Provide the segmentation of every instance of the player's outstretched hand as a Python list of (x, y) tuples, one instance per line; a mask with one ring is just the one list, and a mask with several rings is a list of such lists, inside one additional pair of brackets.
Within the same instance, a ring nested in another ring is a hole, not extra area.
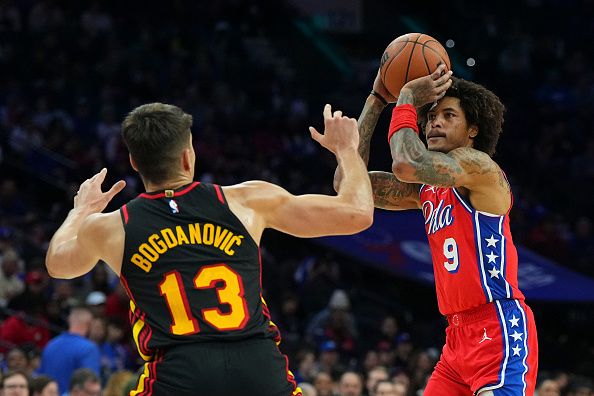
[(385, 102), (390, 103), (395, 103), (398, 99), (391, 94), (390, 94), (381, 79), (380, 74), (381, 69), (378, 69), (378, 72), (374, 81), (373, 86), (372, 92), (377, 96), (378, 95), (383, 98)]
[(333, 112), (330, 105), (326, 104), (323, 111), (324, 121), (324, 134), (320, 134), (314, 127), (309, 127), (312, 138), (324, 147), (335, 154), (337, 154), (341, 151), (351, 149), (357, 150), (359, 143), (359, 134), (356, 120), (342, 115), (342, 111), (338, 110)]
[(81, 184), (76, 195), (74, 197), (74, 208), (84, 210), (89, 213), (98, 213), (103, 211), (114, 196), (122, 190), (126, 185), (125, 181), (121, 180), (116, 183), (106, 192), (102, 191), (101, 186), (105, 179), (108, 170), (104, 167), (100, 172), (95, 175)]
[(452, 84), (451, 78), (452, 74), (451, 70), (444, 73), (446, 65), (442, 64), (438, 66), (435, 72), (430, 75), (418, 78), (410, 81), (404, 85), (400, 92), (400, 96), (409, 94), (413, 96), (414, 106), (419, 107), (429, 103), (434, 103), (443, 97)]

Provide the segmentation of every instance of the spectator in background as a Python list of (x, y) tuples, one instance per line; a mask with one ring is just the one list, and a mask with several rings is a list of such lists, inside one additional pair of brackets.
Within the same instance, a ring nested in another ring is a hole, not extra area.
[(400, 371), (392, 375), (392, 382), (395, 384), (397, 391), (401, 391), (403, 395), (407, 394), (410, 387), (410, 379), (408, 375), (404, 371)]
[(396, 341), (395, 360), (393, 361), (393, 365), (398, 368), (403, 369), (407, 368), (412, 354), (414, 350), (414, 345), (412, 341), (409, 333), (402, 333), (397, 337)]
[[(50, 338), (50, 334), (48, 328), (48, 323), (41, 314), (39, 310), (35, 309), (35, 305), (25, 308), (30, 312), (16, 312), (5, 320), (0, 326), (0, 339), (6, 342), (19, 346), (35, 346), (41, 349), (46, 345)], [(4, 349), (0, 346), (0, 353)]]
[(128, 367), (128, 365), (131, 359), (129, 351), (123, 344), (123, 338), (125, 325), (117, 318), (109, 318), (107, 321), (105, 342), (101, 346), (102, 363), (104, 366), (106, 377), (107, 379), (111, 373), (123, 370)]
[(24, 282), (18, 277), (19, 269), (19, 263), (20, 259), (16, 251), (12, 249), (9, 249), (4, 252), (1, 257), (0, 276), (0, 307), (6, 307), (11, 299), (22, 292), (24, 289)]
[[(397, 392), (396, 387), (392, 382), (385, 380), (380, 380), (379, 382), (375, 383), (374, 387), (369, 394), (371, 396), (397, 396)], [(404, 396), (404, 393), (401, 395)]]
[(297, 382), (312, 382), (317, 372), (316, 367), (316, 357), (314, 352), (310, 349), (302, 349), (296, 353), (297, 369), (294, 373)]
[(101, 396), (102, 389), (99, 377), (95, 373), (95, 372), (87, 368), (79, 368), (72, 373), (69, 383), (69, 396)]
[(0, 380), (0, 395), (5, 396), (29, 396), (29, 382), (28, 378), (24, 372), (18, 371), (14, 371), (6, 373)]
[(6, 367), (4, 372), (8, 372), (19, 371), (28, 374), (28, 361), (26, 353), (23, 349), (17, 347), (9, 350), (6, 356)]
[(363, 383), (361, 375), (359, 373), (351, 371), (346, 371), (341, 377), (339, 384), (339, 396), (361, 396), (363, 389)]
[(87, 368), (98, 378), (100, 371), (100, 351), (96, 344), (91, 341), (87, 338), (93, 317), (90, 310), (84, 307), (76, 307), (71, 310), (68, 320), (69, 327), (67, 331), (52, 339), (43, 351), (41, 365), (39, 372), (56, 379), (61, 393), (65, 392), (69, 387), (70, 378), (77, 369), (82, 368)]
[(394, 396), (406, 396), (408, 391), (408, 387), (401, 383), (394, 383)]
[(302, 389), (303, 396), (318, 396), (318, 394), (315, 388), (312, 384), (306, 382), (302, 382), (297, 385)]
[(560, 388), (557, 382), (551, 379), (545, 379), (541, 381), (537, 387), (536, 392), (538, 396), (560, 396)]
[(122, 396), (126, 394), (125, 392), (129, 382), (134, 378), (137, 378), (133, 372), (126, 370), (122, 370), (113, 373), (109, 378), (106, 384), (103, 392), (103, 396)]
[(118, 283), (115, 287), (113, 291), (107, 296), (105, 313), (108, 317), (112, 318), (116, 317), (121, 319), (120, 320), (126, 323), (129, 321), (129, 311), (130, 301), (122, 284)]
[(591, 380), (583, 377), (577, 377), (570, 380), (568, 385), (566, 393), (567, 396), (592, 396), (594, 393), (594, 386)]
[(376, 384), (381, 381), (389, 381), (389, 374), (387, 368), (384, 366), (378, 366), (370, 370), (367, 374), (367, 378), (365, 386), (368, 395), (373, 395)]
[(47, 297), (46, 293), (48, 284), (48, 276), (44, 271), (37, 269), (26, 272), (25, 279), (25, 287), (23, 291), (12, 299), (8, 306), (10, 308), (17, 311), (22, 311), (28, 314), (39, 318), (45, 320), (45, 314)]
[(357, 331), (354, 317), (350, 311), (350, 303), (348, 295), (344, 290), (336, 289), (333, 293), (326, 308), (316, 314), (311, 320), (307, 327), (306, 332), (307, 336), (313, 341), (318, 343), (322, 340), (327, 339), (333, 340), (336, 344), (340, 352), (353, 353), (355, 349), (355, 343), (357, 336)]
[(313, 384), (316, 390), (318, 396), (334, 396), (334, 389), (335, 385), (332, 377), (329, 373), (325, 372), (319, 372), (316, 376)]
[(87, 296), (85, 300), (86, 305), (91, 311), (94, 317), (105, 317), (106, 303), (106, 296), (103, 292), (99, 291), (91, 291)]
[(380, 335), (378, 340), (376, 344), (376, 348), (381, 349), (387, 347), (391, 349), (395, 347), (399, 329), (398, 322), (394, 316), (388, 315), (383, 318), (380, 331)]
[(320, 351), (316, 369), (317, 372), (326, 372), (335, 377), (339, 376), (341, 374), (346, 370), (340, 361), (340, 355), (337, 349), (336, 342), (329, 340), (322, 343), (319, 349)]
[(41, 375), (31, 379), (30, 384), (30, 390), (31, 396), (59, 396), (57, 383), (50, 376)]

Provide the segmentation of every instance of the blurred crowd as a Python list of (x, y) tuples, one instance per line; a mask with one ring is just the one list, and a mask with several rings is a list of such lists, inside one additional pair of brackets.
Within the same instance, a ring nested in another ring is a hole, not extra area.
[[(88, 275), (71, 281), (50, 279), (43, 264), (49, 238), (68, 212), (79, 183), (106, 165), (109, 183), (125, 178), (127, 187), (108, 208), (113, 210), (142, 191), (142, 185), (131, 168), (120, 135), (120, 119), (135, 106), (155, 100), (175, 104), (194, 116), (193, 134), (198, 158), (197, 178), (225, 185), (248, 179), (261, 179), (278, 183), (294, 193), (330, 193), (335, 160), (308, 138), (307, 125), (321, 125), (321, 105), (331, 98), (349, 114), (356, 116), (369, 90), (382, 47), (376, 41), (394, 31), (335, 38), (337, 43), (350, 39), (364, 47), (373, 38), (378, 54), (361, 50), (347, 55), (354, 66), (354, 75), (302, 75), (298, 43), (281, 34), (299, 13), (288, 5), (245, 0), (146, 2), (140, 0), (80, 2), (53, 0), (0, 0), (0, 251), (0, 395), (55, 394), (121, 395), (133, 386), (141, 363), (130, 336), (127, 297), (114, 274), (101, 263)], [(592, 1), (566, 1), (520, 0), (512, 16), (502, 4), (454, 1), (430, 14), (419, 8), (410, 11), (443, 37), (460, 37), (450, 54), (455, 61), (471, 55), (479, 60), (478, 66), (465, 72), (500, 95), (508, 110), (497, 159), (510, 177), (515, 195), (512, 223), (515, 241), (584, 274), (594, 275), (594, 248), (593, 211), (590, 201), (594, 183), (594, 138), (589, 118), (594, 111), (594, 73), (591, 48), (583, 44), (594, 37)], [(264, 283), (267, 299), (283, 335), (283, 348), (306, 395), (419, 395), (440, 353), (443, 321), (421, 303), (413, 304), (407, 294), (391, 290), (404, 282), (371, 272), (308, 243), (272, 234), (264, 238)], [(572, 367), (563, 366), (567, 360), (545, 366), (540, 376), (539, 395), (593, 395), (593, 346), (587, 340), (584, 349), (570, 352)], [(430, 289), (417, 299), (436, 305)], [(541, 356), (555, 342), (542, 337)], [(437, 16), (450, 12), (447, 25)], [(379, 167), (390, 163), (375, 159)]]

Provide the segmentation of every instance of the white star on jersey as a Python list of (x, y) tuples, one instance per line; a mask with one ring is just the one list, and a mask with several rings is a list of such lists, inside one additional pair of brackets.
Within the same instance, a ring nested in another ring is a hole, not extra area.
[(510, 335), (510, 336), (514, 338), (514, 341), (522, 341), (522, 337), (523, 333), (518, 333), (517, 330), (514, 330), (514, 333)]
[(491, 253), (485, 256), (489, 259), (489, 263), (495, 263), (496, 258), (500, 257), (499, 256), (494, 254), (492, 251)]
[(520, 353), (521, 349), (517, 344), (516, 346), (512, 348), (513, 352), (513, 356), (520, 356)]
[(501, 272), (494, 267), (493, 266), (492, 270), (488, 270), (489, 273), (491, 278), (495, 278), (499, 279), (499, 273)]
[(430, 191), (434, 193), (436, 193), (435, 188), (435, 186), (429, 186), (426, 190), (426, 191)]
[(488, 244), (487, 247), (496, 247), (496, 244), (499, 240), (495, 238), (494, 237), (493, 233), (492, 236), (489, 238), (485, 238), (485, 240)]
[(509, 321), (511, 324), (512, 329), (514, 327), (519, 326), (518, 324), (519, 318), (515, 318), (515, 313)]

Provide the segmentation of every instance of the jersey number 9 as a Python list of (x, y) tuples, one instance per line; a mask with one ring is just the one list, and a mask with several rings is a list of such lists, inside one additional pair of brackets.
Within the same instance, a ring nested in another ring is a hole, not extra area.
[(443, 264), (446, 270), (451, 273), (455, 273), (458, 271), (459, 263), (458, 248), (455, 239), (450, 237), (450, 238), (445, 239), (443, 246), (443, 254), (447, 260)]

